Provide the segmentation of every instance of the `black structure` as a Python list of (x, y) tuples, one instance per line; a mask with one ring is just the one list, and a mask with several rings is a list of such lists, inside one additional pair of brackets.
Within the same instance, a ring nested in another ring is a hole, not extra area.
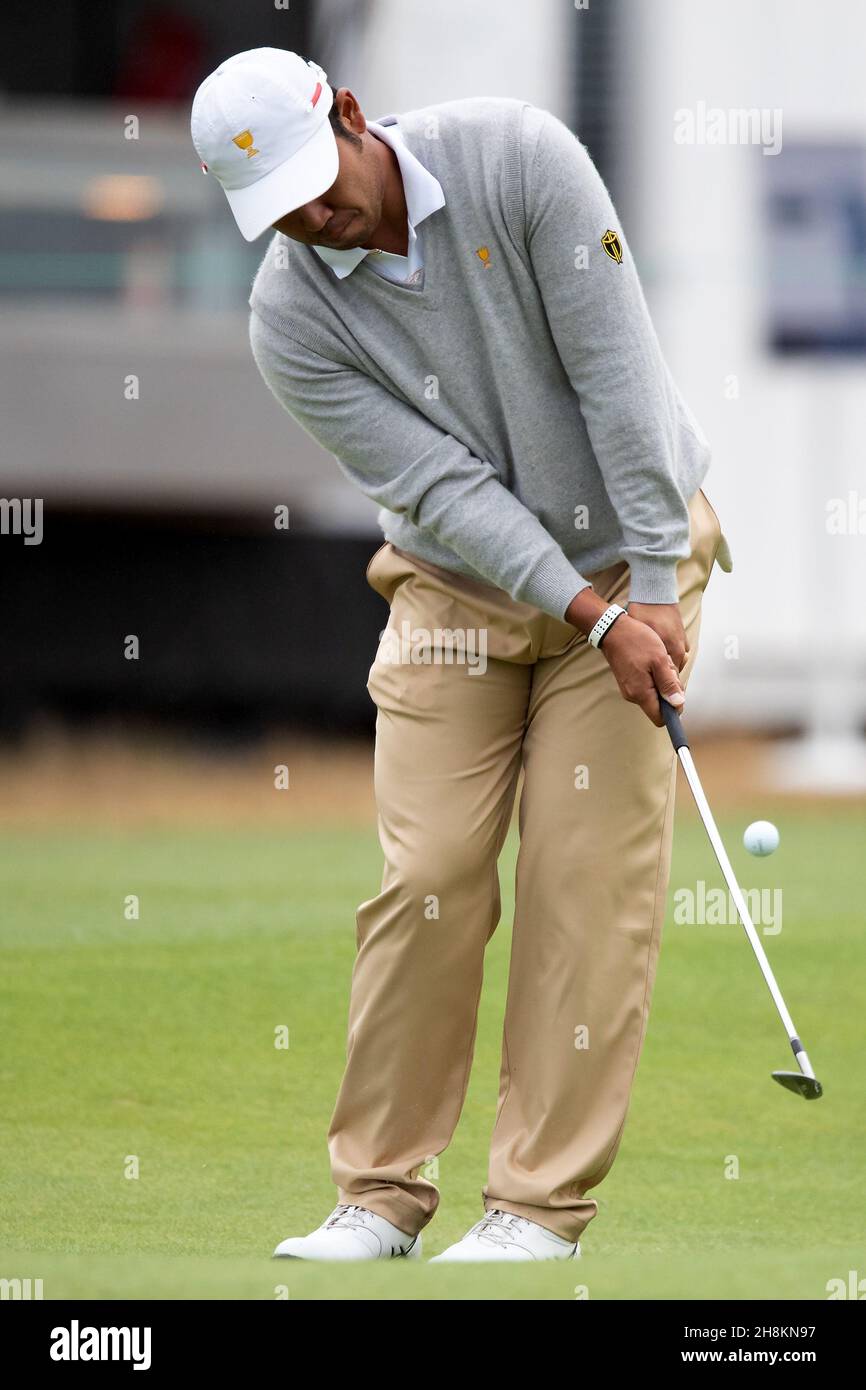
[(188, 104), (189, 92), (223, 59), (232, 53), (260, 46), (274, 46), (307, 53), (311, 5), (306, 3), (248, 5), (210, 0), (55, 0), (43, 8), (27, 0), (7, 0), (3, 7), (3, 43), (0, 47), (0, 89), (10, 96), (111, 98)]
[[(45, 506), (43, 543), (26, 547), (21, 536), (0, 535), (0, 651), (3, 655), (3, 679), (0, 683), (0, 728), (7, 737), (25, 729), (31, 718), (48, 715), (68, 722), (100, 718), (168, 723), (201, 735), (254, 736), (270, 725), (291, 723), (324, 731), (371, 731), (376, 713), (365, 684), (388, 613), (386, 603), (365, 583), (364, 570), (376, 547), (376, 540), (241, 529), (238, 522), (125, 514), (59, 513)], [(125, 659), (123, 641), (131, 634), (140, 640), (139, 660)]]

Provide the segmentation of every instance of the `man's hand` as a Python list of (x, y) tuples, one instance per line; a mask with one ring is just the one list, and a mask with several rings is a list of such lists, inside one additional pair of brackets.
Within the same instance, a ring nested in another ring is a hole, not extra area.
[(678, 604), (646, 604), (629, 602), (627, 611), (630, 617), (648, 625), (661, 639), (678, 672), (682, 670), (690, 650)]
[(659, 692), (681, 712), (684, 702), (684, 692), (677, 670), (661, 638), (649, 625), (630, 616), (630, 611), (616, 620), (602, 640), (599, 650), (605, 656), (625, 699), (640, 706), (652, 723), (659, 727), (663, 725), (658, 698)]
[[(651, 605), (630, 603), (627, 614), (618, 617), (603, 638), (599, 649), (608, 661), (624, 698), (630, 702), (638, 704), (654, 725), (662, 727), (658, 696), (658, 691), (681, 711), (684, 704), (684, 692), (678, 673), (684, 665), (689, 648), (678, 605)], [(591, 587), (586, 587), (577, 594), (563, 616), (586, 635), (608, 605)]]

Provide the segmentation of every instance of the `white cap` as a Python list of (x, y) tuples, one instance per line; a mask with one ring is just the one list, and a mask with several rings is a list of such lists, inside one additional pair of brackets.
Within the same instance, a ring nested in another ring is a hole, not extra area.
[(244, 237), (250, 242), (283, 216), (322, 194), (335, 182), (340, 165), (336, 140), (328, 118), (333, 98), (324, 69), (290, 51), (265, 47), (239, 53), (221, 64), (198, 88), (191, 111), (191, 135), (205, 173), (212, 173), (223, 188), (236, 221)]

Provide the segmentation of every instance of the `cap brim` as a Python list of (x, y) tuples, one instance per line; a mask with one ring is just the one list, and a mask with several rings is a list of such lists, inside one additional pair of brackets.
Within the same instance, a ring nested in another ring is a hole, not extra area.
[(325, 119), (310, 139), (289, 159), (248, 187), (224, 191), (240, 231), (246, 240), (253, 241), (283, 216), (324, 193), (336, 180), (339, 170), (339, 155), (336, 140), (329, 121)]

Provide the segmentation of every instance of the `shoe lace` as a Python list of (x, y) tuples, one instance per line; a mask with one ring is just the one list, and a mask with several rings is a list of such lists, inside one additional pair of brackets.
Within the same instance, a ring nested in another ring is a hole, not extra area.
[(367, 1213), (364, 1208), (357, 1205), (339, 1204), (325, 1223), (326, 1228), (338, 1226), (348, 1228), (353, 1228), (364, 1225)]
[(528, 1224), (527, 1219), (495, 1209), (478, 1223), (475, 1234), (500, 1244), (509, 1244), (517, 1233)]

